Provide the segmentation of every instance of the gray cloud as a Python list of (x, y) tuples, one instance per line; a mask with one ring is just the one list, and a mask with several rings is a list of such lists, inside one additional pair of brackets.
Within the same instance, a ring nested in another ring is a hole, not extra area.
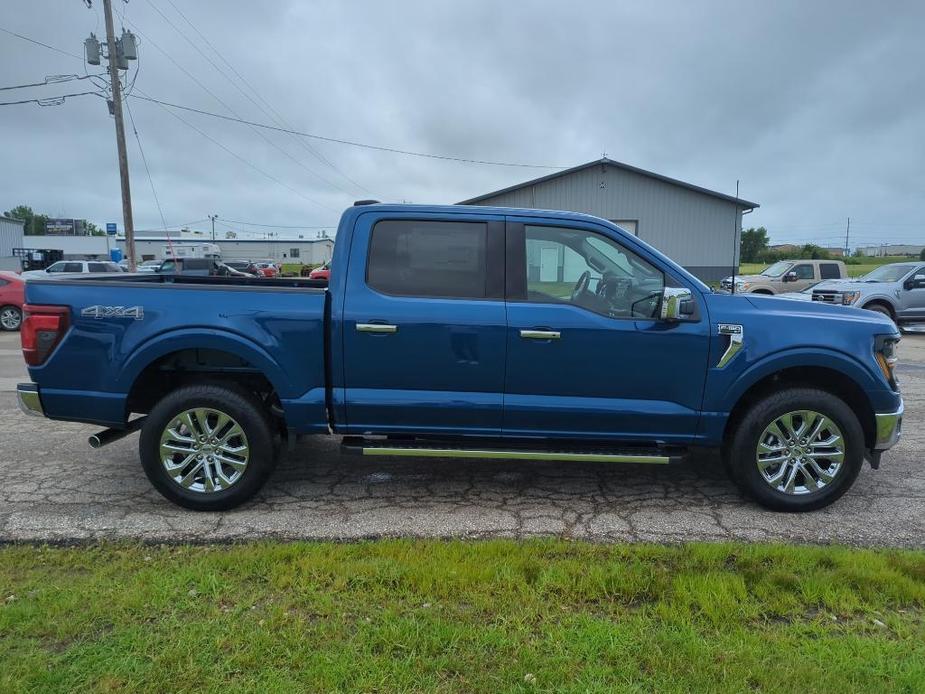
[[(676, 2), (633, 3), (491, 2), (253, 2), (173, 1), (287, 122), (300, 130), (406, 149), (501, 161), (572, 165), (607, 154), (613, 158), (731, 194), (740, 178), (742, 195), (763, 205), (746, 223), (767, 225), (776, 241), (811, 240), (837, 244), (849, 214), (857, 241), (925, 241), (920, 222), (925, 201), (925, 43), (919, 38), (925, 15), (922, 3)], [(223, 218), (277, 224), (334, 224), (340, 210), (358, 197), (448, 203), (548, 172), (435, 161), (311, 141), (312, 146), (362, 189), (316, 158), (290, 136), (268, 132), (264, 136), (302, 164), (294, 162), (247, 127), (188, 113), (177, 114), (286, 186), (250, 168), (155, 104), (132, 100), (131, 105), (166, 220), (173, 226), (217, 213)], [(113, 127), (102, 99), (85, 97), (55, 108), (30, 105), (0, 107), (0, 144), (3, 154), (0, 207), (25, 203), (48, 213), (121, 222)], [(234, 78), (167, 0), (116, 1), (128, 24), (142, 33), (137, 88), (154, 97), (224, 114), (228, 110), (169, 61), (167, 53), (245, 119), (267, 122), (270, 116), (245, 97), (159, 15), (156, 8)], [(79, 55), (88, 32), (104, 33), (99, 11), (74, 0), (6, 0), (0, 25)], [(46, 75), (85, 71), (81, 62), (0, 33), (1, 84), (29, 83)], [(156, 228), (161, 224), (134, 138), (128, 136), (137, 227)], [(3, 95), (41, 96), (70, 91), (81, 82)]]

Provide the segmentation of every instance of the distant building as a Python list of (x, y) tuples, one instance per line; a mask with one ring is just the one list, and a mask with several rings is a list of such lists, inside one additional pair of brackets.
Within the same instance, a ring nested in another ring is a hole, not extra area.
[(822, 247), (831, 257), (845, 257), (845, 251), (844, 247)]
[(794, 244), (779, 244), (775, 245), (770, 245), (768, 250), (774, 251), (780, 253), (794, 253), (798, 252), (801, 248), (801, 246)]
[(601, 159), (468, 199), (458, 204), (563, 210), (586, 213), (610, 220), (658, 249), (702, 279), (715, 280), (729, 275), (733, 264), (737, 266), (742, 222), (742, 215), (758, 207), (756, 203), (717, 192), (606, 158)]
[(918, 257), (925, 246), (921, 245), (893, 244), (885, 244), (883, 245), (859, 247), (857, 250), (860, 255), (873, 257), (892, 256), (913, 256)]

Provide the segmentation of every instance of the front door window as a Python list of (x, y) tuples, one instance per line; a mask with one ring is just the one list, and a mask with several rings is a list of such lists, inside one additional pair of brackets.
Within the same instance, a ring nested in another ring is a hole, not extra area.
[(644, 259), (608, 238), (591, 231), (571, 228), (525, 225), (527, 301), (537, 303), (569, 303), (612, 318), (654, 318), (658, 316), (659, 303), (665, 283), (664, 274)]

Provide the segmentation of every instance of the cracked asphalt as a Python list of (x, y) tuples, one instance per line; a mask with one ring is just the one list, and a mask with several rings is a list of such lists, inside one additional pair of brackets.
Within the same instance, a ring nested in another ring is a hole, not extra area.
[(91, 450), (85, 440), (96, 428), (24, 416), (16, 407), (14, 383), (27, 379), (16, 335), (3, 333), (0, 341), (0, 541), (68, 541), (125, 539), (158, 542), (216, 542), (261, 539), (352, 539), (389, 536), (472, 537), (557, 536), (598, 541), (785, 541), (876, 546), (925, 547), (925, 476), (920, 453), (925, 435), (920, 427), (925, 396), (925, 336), (906, 335), (902, 344), (899, 372), (907, 404), (903, 441), (884, 457), (880, 471), (865, 467), (853, 488), (836, 504), (816, 513), (793, 515), (767, 512), (742, 496), (727, 478), (716, 453), (704, 452), (685, 464), (672, 466), (500, 462), (444, 459), (399, 459), (380, 461), (341, 454), (335, 439), (308, 440), (286, 455), (260, 497), (240, 509), (222, 513), (195, 513), (173, 506), (152, 490), (137, 460), (137, 434), (99, 450)]

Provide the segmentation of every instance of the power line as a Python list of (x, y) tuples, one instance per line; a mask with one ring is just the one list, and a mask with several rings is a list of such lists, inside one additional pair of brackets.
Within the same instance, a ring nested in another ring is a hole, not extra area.
[(337, 223), (325, 225), (281, 225), (258, 223), (227, 219), (223, 219), (221, 222), (237, 224), (248, 226), (252, 226), (269, 228), (292, 229), (324, 229), (336, 227)]
[(5, 102), (0, 102), (0, 106), (6, 106), (35, 103), (41, 106), (55, 106), (63, 104), (68, 98), (90, 95), (102, 96), (99, 92), (91, 91), (67, 94), (44, 98), (37, 98)]
[[(239, 119), (239, 114), (226, 102), (218, 96), (176, 60), (173, 56), (140, 30), (135, 23), (129, 22), (136, 33), (149, 42), (159, 51), (165, 55), (173, 64), (235, 117)], [(309, 168), (302, 162), (295, 158), (292, 154), (254, 127), (250, 126), (258, 136), (309, 174), (348, 195), (350, 193)], [(171, 23), (175, 30), (186, 40), (191, 43), (191, 41)]]
[(0, 91), (37, 87), (68, 82), (70, 81), (88, 79), (98, 75), (89, 75), (79, 76), (75, 74), (73, 75), (56, 75), (46, 76), (44, 81), (40, 82), (18, 85), (0, 87)]
[(161, 219), (165, 232), (169, 229), (159, 201), (143, 148), (141, 143), (140, 138), (133, 116), (130, 106), (126, 100), (126, 106), (132, 127), (143, 163), (146, 174), (152, 191), (153, 197)]
[(492, 166), (540, 169), (564, 169), (569, 167), (558, 165), (544, 165), (483, 160), (446, 155), (419, 152), (358, 142), (314, 134), (228, 116), (160, 100), (149, 97), (132, 96), (138, 98), (165, 106), (252, 126), (296, 135), (333, 143), (386, 152), (433, 159)]
[[(278, 126), (289, 127), (280, 114), (273, 109), (259, 93), (234, 67), (215, 47), (201, 31), (195, 26), (172, 0), (167, 0), (174, 9), (212, 51), (237, 77), (245, 85), (257, 96), (257, 101), (244, 90), (230, 77), (193, 41), (188, 38), (154, 3), (149, 0), (149, 5), (208, 62), (211, 66), (237, 89), (241, 94), (273, 120)], [(356, 187), (368, 193), (372, 193), (338, 169), (334, 164), (303, 140), (296, 138), (303, 148)], [(326, 179), (321, 179), (342, 191), (341, 187)]]
[[(315, 200), (305, 195), (300, 191), (287, 184), (268, 173), (212, 137), (197, 127), (193, 125), (165, 106), (161, 105), (164, 110), (171, 115), (238, 160), (272, 181), (310, 202), (314, 204), (334, 212), (339, 211), (331, 207)], [(156, 100), (143, 96), (135, 96), (131, 97), (158, 103)], [(139, 88), (138, 92), (143, 94)]]
[(0, 31), (34, 44), (38, 45), (61, 54), (83, 61), (83, 57), (60, 49), (42, 42), (4, 28), (0, 26)]

